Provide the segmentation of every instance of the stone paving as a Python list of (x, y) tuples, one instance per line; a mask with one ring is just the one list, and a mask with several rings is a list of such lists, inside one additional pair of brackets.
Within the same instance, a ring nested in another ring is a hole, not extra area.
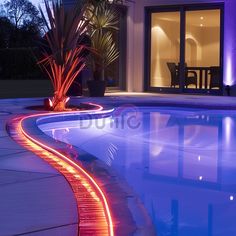
[[(17, 114), (30, 113), (35, 113), (35, 110), (26, 109), (25, 107), (41, 105), (44, 99), (36, 98), (31, 99), (4, 99), (0, 100), (0, 203), (0, 236), (15, 235), (30, 235), (34, 236), (39, 235), (48, 235), (52, 236), (57, 235), (69, 236), (76, 235), (78, 218), (76, 203), (71, 189), (64, 177), (45, 162), (32, 153), (26, 150), (13, 141), (7, 132), (6, 127), (7, 122)], [(150, 103), (158, 105), (189, 106), (204, 108), (227, 109), (236, 109), (236, 98), (232, 97), (181, 95), (140, 94), (120, 93), (110, 93), (104, 98), (73, 98), (71, 103), (77, 103), (89, 101), (110, 106), (128, 103)]]
[(32, 153), (26, 150), (13, 141), (6, 131), (6, 125), (9, 119), (13, 117), (17, 114), (36, 112), (25, 109), (25, 107), (42, 103), (42, 99), (10, 99), (6, 100), (0, 100), (0, 236), (15, 235), (38, 235), (42, 236), (47, 235), (60, 235), (67, 236), (76, 235), (78, 218), (76, 203), (71, 189), (66, 180), (59, 173), (38, 157)]

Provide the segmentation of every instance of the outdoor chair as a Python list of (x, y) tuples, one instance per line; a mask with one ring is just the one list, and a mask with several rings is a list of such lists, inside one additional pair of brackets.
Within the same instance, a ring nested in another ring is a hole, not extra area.
[[(171, 87), (174, 87), (174, 89), (176, 85), (179, 85), (179, 66), (172, 62), (167, 62), (167, 65), (171, 75)], [(192, 84), (196, 86), (197, 89), (197, 73), (194, 71), (190, 71), (186, 70), (187, 66), (186, 62), (185, 64), (185, 87), (188, 88), (188, 86)]]
[(209, 72), (210, 76), (210, 89), (215, 88), (220, 88), (220, 67), (218, 66), (211, 66), (210, 69), (210, 74)]
[(193, 86), (194, 84), (197, 89), (197, 72), (195, 71), (189, 70), (187, 69), (187, 65), (185, 62), (185, 87), (188, 88), (188, 86), (192, 84)]
[(171, 62), (167, 62), (167, 65), (170, 72), (171, 78), (171, 87), (174, 87), (174, 89), (176, 85), (179, 85), (179, 80), (178, 69), (175, 63)]

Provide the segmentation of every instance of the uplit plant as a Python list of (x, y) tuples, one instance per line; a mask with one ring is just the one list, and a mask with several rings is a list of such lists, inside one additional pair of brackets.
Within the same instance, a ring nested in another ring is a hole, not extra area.
[(113, 36), (111, 30), (118, 30), (117, 26), (118, 20), (118, 15), (114, 7), (104, 2), (94, 7), (95, 9), (94, 16), (91, 20), (92, 29), (91, 40), (91, 45), (95, 52), (93, 56), (93, 69), (96, 74), (99, 73), (101, 77), (96, 79), (100, 79), (104, 80), (104, 69), (118, 58), (119, 54), (117, 47), (113, 39)]
[(82, 8), (78, 3), (75, 7), (66, 10), (61, 0), (53, 1), (49, 1), (45, 0), (45, 12), (40, 8), (43, 20), (46, 26), (46, 30), (45, 35), (48, 47), (43, 49), (43, 59), (39, 61), (39, 63), (47, 73), (53, 85), (54, 93), (51, 103), (51, 109), (54, 111), (63, 111), (69, 98), (65, 95), (72, 83), (82, 70), (84, 68), (85, 64), (83, 53), (84, 46), (79, 44), (80, 37), (84, 32), (88, 24), (88, 20), (85, 19), (84, 14), (87, 8), (85, 3)]
[[(112, 4), (108, 1), (91, 0), (90, 5), (90, 9), (86, 12), (90, 19), (90, 26), (88, 31), (90, 35), (91, 43), (90, 68), (91, 67), (93, 74), (93, 78), (95, 82), (89, 80), (88, 85), (91, 93), (92, 88), (94, 88), (95, 96), (103, 96), (105, 89), (104, 74), (105, 76), (105, 68), (115, 61), (119, 56), (119, 52), (116, 44), (113, 38), (113, 31), (118, 30), (118, 13), (114, 4)], [(98, 81), (104, 81), (99, 83)], [(98, 91), (101, 90), (101, 93)]]

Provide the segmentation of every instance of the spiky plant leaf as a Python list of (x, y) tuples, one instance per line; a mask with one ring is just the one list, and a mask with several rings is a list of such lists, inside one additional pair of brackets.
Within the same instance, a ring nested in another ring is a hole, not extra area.
[(107, 67), (109, 65), (113, 62), (119, 57), (119, 53), (116, 46), (115, 42), (113, 40), (113, 36), (111, 32), (109, 32), (109, 31), (103, 34), (102, 32), (98, 31), (97, 31), (93, 34), (92, 39), (92, 48), (96, 49), (95, 50), (94, 56), (95, 62), (98, 66), (99, 65), (103, 68)]
[(90, 17), (89, 34), (90, 32), (92, 53), (91, 62), (92, 68), (95, 73), (99, 72), (100, 75), (100, 79), (104, 79), (104, 69), (118, 58), (119, 54), (116, 44), (114, 41), (112, 32), (118, 31), (118, 23), (119, 15), (116, 7), (109, 3), (110, 2), (105, 0), (103, 1), (98, 1), (94, 0), (85, 14)]
[(118, 20), (118, 14), (116, 8), (109, 4), (105, 1), (103, 1), (98, 4), (94, 5), (90, 5), (90, 7), (87, 12), (87, 14), (90, 18), (90, 22), (92, 34), (97, 31), (106, 30), (118, 30), (117, 26)]

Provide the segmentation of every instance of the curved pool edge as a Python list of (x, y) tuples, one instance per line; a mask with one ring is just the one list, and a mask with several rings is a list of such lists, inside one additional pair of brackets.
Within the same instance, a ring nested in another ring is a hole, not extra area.
[[(182, 108), (194, 108), (214, 110), (236, 110), (236, 97), (226, 96), (213, 96), (207, 95), (175, 94), (155, 94), (144, 93), (141, 95), (130, 94), (128, 93), (123, 95), (112, 93), (111, 95), (100, 98), (83, 98), (84, 102), (88, 101), (97, 102), (102, 105), (107, 106), (111, 105), (112, 106), (121, 106), (125, 104), (133, 104), (138, 106), (147, 105), (160, 107), (167, 106), (171, 106)], [(76, 102), (76, 98), (71, 98), (71, 102)]]
[[(91, 164), (91, 155), (66, 144), (61, 142), (56, 141), (42, 132), (37, 125), (38, 118), (49, 119), (55, 119), (56, 122), (58, 118), (60, 118), (66, 114), (68, 121), (68, 115), (72, 115), (76, 112), (67, 112), (63, 114), (54, 114), (50, 113), (46, 114), (27, 115), (22, 117), (14, 118), (14, 122), (22, 124), (22, 128), (17, 127), (17, 133), (23, 133), (31, 142), (44, 148), (43, 152), (45, 156), (42, 158), (59, 171), (67, 180), (74, 192), (77, 199), (79, 215), (79, 234), (84, 235), (94, 227), (94, 235), (137, 235), (155, 235), (151, 221), (139, 199), (134, 194), (127, 190), (129, 187), (122, 183), (122, 188), (120, 182), (116, 178), (115, 174), (105, 166), (102, 162), (97, 159), (93, 159)], [(88, 211), (88, 205), (91, 199), (87, 200), (88, 188), (93, 199), (96, 191), (92, 191), (85, 183), (87, 193), (79, 194), (77, 190), (81, 191), (81, 188), (84, 184), (80, 182), (80, 186), (73, 186), (74, 182), (78, 182), (78, 176), (74, 178), (73, 174), (78, 175), (73, 168), (78, 168), (78, 163), (73, 160), (78, 153), (79, 155), (79, 167), (80, 171), (83, 170), (94, 177), (95, 181), (93, 184), (100, 186), (102, 190), (108, 198), (102, 205), (107, 207), (109, 212), (109, 205), (111, 208), (111, 213), (105, 213), (106, 217), (110, 214), (110, 221), (107, 222), (107, 226), (102, 226), (104, 222), (101, 222), (101, 209), (94, 211), (94, 204), (91, 204), (92, 208)], [(47, 156), (53, 153), (59, 155), (62, 159), (61, 155), (65, 155), (72, 167), (66, 170), (62, 170), (62, 163), (54, 158), (53, 158), (51, 162)], [(89, 218), (93, 220), (90, 222), (86, 221)], [(38, 156), (39, 154), (40, 150), (36, 150)], [(94, 213), (88, 217), (89, 212)], [(25, 146), (29, 145), (28, 141), (27, 140)], [(86, 161), (88, 156), (89, 156), (90, 161)], [(99, 211), (100, 217), (96, 216)], [(86, 199), (82, 197), (86, 195)], [(105, 227), (107, 230), (103, 231)]]
[[(8, 132), (12, 137), (16, 141), (27, 149), (33, 152), (47, 162), (64, 176), (70, 185), (74, 193), (77, 202), (79, 213), (79, 235), (85, 235), (89, 232), (92, 232), (96, 235), (114, 235), (112, 221), (107, 203), (102, 191), (99, 188), (94, 180), (76, 163), (66, 156), (67, 154), (62, 149), (59, 151), (50, 147), (47, 143), (43, 143), (36, 134), (37, 132), (37, 126), (30, 126), (25, 126), (25, 122), (29, 119), (47, 115), (46, 112), (42, 114), (26, 115), (22, 115), (14, 118), (8, 122), (7, 127)], [(93, 207), (93, 211), (87, 212), (92, 209), (88, 207), (90, 202), (92, 198)], [(78, 200), (84, 203), (78, 205)], [(100, 213), (96, 216), (96, 211)], [(91, 221), (88, 221), (88, 216)], [(48, 115), (52, 115), (50, 112)]]

